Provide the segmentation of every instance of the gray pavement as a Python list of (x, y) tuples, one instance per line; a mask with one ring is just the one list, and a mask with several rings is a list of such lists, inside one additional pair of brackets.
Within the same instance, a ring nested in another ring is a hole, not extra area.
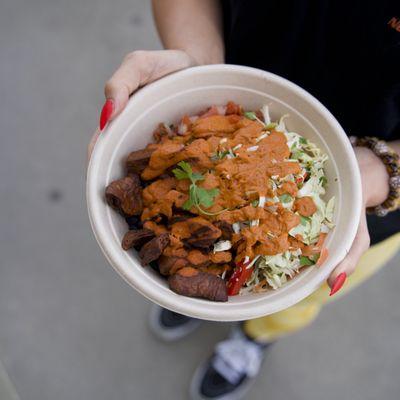
[[(166, 345), (155, 340), (146, 329), (146, 317), (150, 304), (122, 281), (107, 264), (96, 243), (89, 227), (84, 198), (84, 172), (86, 144), (97, 123), (103, 84), (127, 51), (140, 48), (155, 49), (161, 48), (153, 27), (148, 1), (136, 0), (1, 0), (0, 9), (0, 199), (0, 357), (22, 400), (65, 400), (186, 399), (189, 379), (198, 362), (210, 352), (214, 343), (225, 336), (229, 325), (206, 323), (199, 331), (180, 343)], [(282, 340), (272, 349), (258, 381), (248, 398), (254, 400), (323, 400), (349, 399), (355, 400), (398, 399), (400, 391), (400, 351), (398, 338), (400, 329), (400, 270), (398, 257), (371, 281), (342, 300), (327, 307), (312, 327)]]

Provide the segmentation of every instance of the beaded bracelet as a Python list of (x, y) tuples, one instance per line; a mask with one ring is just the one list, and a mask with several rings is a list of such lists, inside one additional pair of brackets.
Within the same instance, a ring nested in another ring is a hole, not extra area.
[(398, 154), (388, 146), (386, 142), (374, 137), (364, 137), (360, 138), (353, 136), (349, 138), (353, 147), (359, 146), (362, 147), (366, 147), (373, 151), (382, 161), (385, 165), (389, 175), (389, 194), (387, 199), (381, 204), (377, 206), (367, 208), (367, 212), (381, 217), (386, 216), (389, 212), (394, 211), (400, 207), (400, 158)]

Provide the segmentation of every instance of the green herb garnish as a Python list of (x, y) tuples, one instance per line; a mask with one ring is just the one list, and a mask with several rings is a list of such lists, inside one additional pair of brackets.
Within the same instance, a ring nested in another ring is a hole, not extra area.
[(183, 209), (190, 210), (194, 206), (202, 213), (208, 215), (217, 215), (214, 213), (210, 213), (202, 209), (201, 206), (208, 208), (212, 206), (215, 198), (219, 194), (219, 190), (215, 188), (213, 189), (205, 189), (197, 186), (196, 183), (198, 181), (204, 180), (204, 176), (198, 173), (193, 172), (190, 164), (184, 161), (178, 163), (179, 168), (175, 168), (172, 172), (178, 180), (189, 179), (191, 183), (189, 190), (189, 198), (183, 205)]
[(255, 120), (257, 119), (256, 114), (253, 112), (246, 112), (245, 111), (244, 116), (247, 118), (254, 121)]
[(289, 203), (293, 200), (292, 196), (291, 196), (288, 194), (282, 194), (279, 198), (282, 203)]
[(305, 256), (301, 256), (300, 259), (300, 266), (307, 266), (314, 265), (315, 263), (314, 261), (309, 258)]
[(264, 129), (268, 130), (273, 129), (278, 126), (278, 124), (273, 122), (270, 123), (266, 125), (265, 125)]
[(327, 178), (324, 176), (322, 176), (319, 178), (319, 182), (322, 183), (322, 186), (325, 187), (327, 183)]
[(301, 145), (302, 144), (307, 144), (308, 142), (308, 140), (303, 137), (300, 137), (299, 141)]

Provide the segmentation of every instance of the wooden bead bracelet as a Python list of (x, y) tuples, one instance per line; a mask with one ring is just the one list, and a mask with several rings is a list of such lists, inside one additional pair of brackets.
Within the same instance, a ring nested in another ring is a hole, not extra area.
[(350, 141), (353, 147), (359, 146), (368, 148), (373, 151), (375, 155), (379, 157), (385, 165), (389, 175), (389, 194), (386, 200), (381, 204), (377, 206), (367, 208), (367, 212), (375, 214), (382, 217), (387, 215), (389, 212), (397, 210), (400, 206), (400, 157), (395, 151), (388, 146), (386, 142), (374, 137), (362, 137), (362, 138), (351, 136)]

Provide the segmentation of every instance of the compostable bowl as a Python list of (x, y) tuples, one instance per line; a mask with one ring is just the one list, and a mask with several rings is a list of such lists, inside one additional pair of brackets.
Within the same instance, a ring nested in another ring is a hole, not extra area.
[[(230, 321), (251, 319), (276, 312), (291, 306), (308, 296), (323, 283), (337, 264), (343, 259), (354, 240), (361, 210), (361, 183), (357, 162), (348, 139), (338, 122), (320, 102), (300, 87), (274, 74), (248, 67), (228, 65), (212, 65), (192, 68), (172, 74), (145, 87), (133, 95), (126, 108), (99, 137), (89, 164), (87, 178), (87, 201), (90, 220), (96, 238), (105, 256), (117, 272), (133, 287), (150, 300), (176, 312), (198, 318), (220, 321)], [(128, 227), (124, 219), (108, 206), (104, 199), (104, 190), (110, 182), (123, 176), (125, 158), (131, 151), (141, 149), (152, 140), (152, 133), (159, 122), (173, 123), (185, 114), (192, 115), (212, 105), (224, 105), (230, 100), (242, 105), (247, 109), (258, 109), (264, 104), (269, 104), (272, 121), (285, 114), (290, 114), (285, 121), (288, 129), (299, 133), (317, 144), (329, 157), (326, 167), (328, 186), (326, 197), (336, 196), (335, 219), (336, 226), (329, 234), (325, 243), (330, 252), (327, 261), (320, 267), (313, 266), (304, 269), (280, 289), (257, 294), (253, 293), (231, 297), (227, 303), (220, 303), (178, 295), (169, 289), (166, 279), (149, 267), (143, 267), (135, 251), (125, 252), (121, 247), (121, 240)]]

